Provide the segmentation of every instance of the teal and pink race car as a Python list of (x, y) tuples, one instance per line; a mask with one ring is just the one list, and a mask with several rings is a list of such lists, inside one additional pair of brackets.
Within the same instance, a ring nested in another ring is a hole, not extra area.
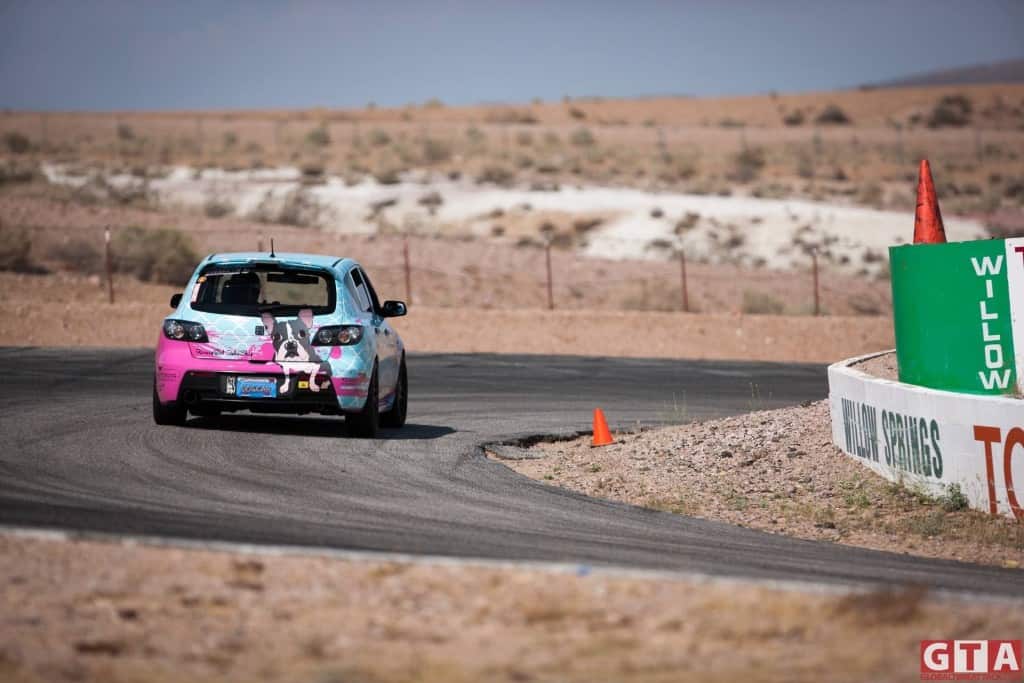
[(343, 415), (353, 435), (373, 438), (380, 426), (396, 428), (405, 424), (408, 393), (405, 353), (402, 340), (386, 319), (406, 314), (406, 305), (400, 301), (380, 301), (364, 269), (352, 259), (303, 254), (229, 253), (208, 255), (199, 265), (182, 293), (173, 295), (170, 304), (174, 310), (163, 322), (155, 358), (153, 417), (158, 425), (183, 425), (189, 414), (212, 417), (227, 411)]

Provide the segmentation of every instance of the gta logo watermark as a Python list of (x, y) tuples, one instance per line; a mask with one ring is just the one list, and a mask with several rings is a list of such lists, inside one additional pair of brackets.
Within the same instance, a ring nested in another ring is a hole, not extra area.
[(1022, 640), (923, 640), (920, 644), (920, 679), (926, 680), (977, 681), (1022, 681)]

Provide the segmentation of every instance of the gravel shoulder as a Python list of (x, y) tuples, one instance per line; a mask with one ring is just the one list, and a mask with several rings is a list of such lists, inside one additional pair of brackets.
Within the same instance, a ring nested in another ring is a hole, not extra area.
[(472, 681), (732, 681), (753, 676), (762, 681), (810, 681), (917, 680), (918, 640), (927, 637), (982, 637), (1023, 631), (1024, 616), (1003, 604), (934, 597), (917, 590), (852, 593), (801, 592), (742, 583), (661, 578), (637, 578), (594, 573), (466, 565), (356, 561), (298, 555), (238, 554), (92, 540), (61, 540), (5, 534), (0, 537), (0, 675), (6, 681), (315, 681), (319, 683), (402, 681), (458, 683)]
[[(616, 444), (592, 449), (588, 437), (566, 442), (536, 444), (532, 449), (542, 458), (502, 462), (527, 476), (588, 495), (696, 517), (718, 520), (770, 532), (882, 550), (1016, 568), (1024, 562), (1024, 524), (966, 509), (953, 496), (934, 501), (886, 481), (832, 446), (827, 400), (806, 405), (631, 434), (618, 434)], [(889, 355), (873, 362), (879, 367), (892, 362)], [(678, 407), (679, 419), (686, 420), (685, 404)]]

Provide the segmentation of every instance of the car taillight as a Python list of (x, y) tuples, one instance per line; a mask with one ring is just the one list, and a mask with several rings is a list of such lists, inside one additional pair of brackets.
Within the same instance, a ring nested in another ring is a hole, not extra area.
[(172, 319), (164, 320), (163, 327), (163, 333), (167, 338), (178, 341), (186, 341), (200, 343), (204, 343), (208, 342), (208, 337), (204, 328), (201, 324), (192, 322)]
[(313, 345), (324, 346), (353, 345), (357, 344), (361, 341), (363, 334), (363, 327), (356, 325), (344, 325), (340, 326), (326, 326), (319, 329), (313, 339)]

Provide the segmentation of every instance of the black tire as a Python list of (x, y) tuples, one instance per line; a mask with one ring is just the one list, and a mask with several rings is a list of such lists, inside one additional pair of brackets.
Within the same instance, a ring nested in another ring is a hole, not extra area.
[(372, 439), (377, 437), (380, 421), (379, 407), (378, 402), (379, 394), (378, 371), (376, 361), (367, 392), (366, 404), (361, 412), (345, 416), (349, 433), (353, 436)]
[(392, 408), (381, 416), (381, 426), (388, 428), (401, 428), (406, 423), (408, 394), (408, 386), (405, 356), (403, 354), (400, 364), (399, 374), (395, 390), (395, 396)]
[(154, 382), (153, 393), (153, 417), (155, 424), (160, 425), (182, 426), (186, 423), (187, 417), (187, 409), (177, 403), (163, 404), (159, 401), (159, 397)]

